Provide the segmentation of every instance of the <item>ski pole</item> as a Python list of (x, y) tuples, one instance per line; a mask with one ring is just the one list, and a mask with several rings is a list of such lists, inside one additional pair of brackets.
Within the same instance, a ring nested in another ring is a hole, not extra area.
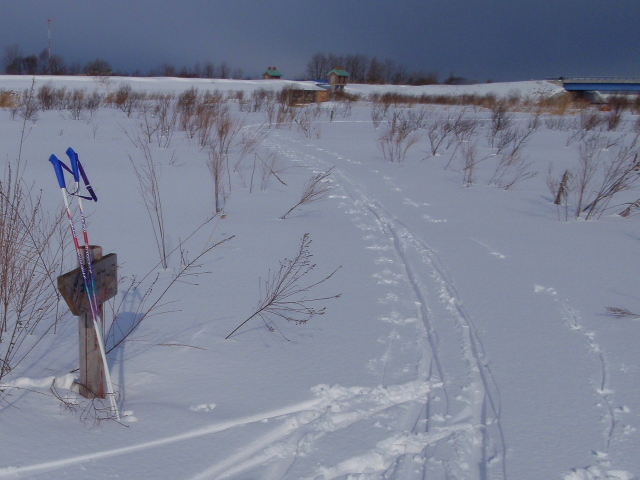
[[(89, 301), (93, 322), (104, 367), (105, 376), (107, 384), (107, 394), (110, 400), (111, 408), (117, 420), (120, 420), (119, 413), (112, 384), (107, 360), (105, 351), (103, 338), (100, 327), (101, 321), (97, 305), (97, 300), (94, 294), (92, 299), (90, 287), (81, 252), (67, 196), (66, 185), (62, 168), (62, 163), (56, 156), (52, 154), (49, 159), (53, 166), (61, 191), (66, 212), (69, 223), (74, 245), (76, 252), (86, 293)], [(85, 239), (85, 249), (88, 254), (88, 244), (86, 236)]]

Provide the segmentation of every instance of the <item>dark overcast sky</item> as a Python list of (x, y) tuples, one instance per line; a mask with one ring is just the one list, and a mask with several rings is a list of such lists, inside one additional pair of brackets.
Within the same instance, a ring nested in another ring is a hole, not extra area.
[(97, 58), (105, 59), (117, 70), (148, 72), (166, 62), (178, 68), (208, 61), (218, 64), (223, 61), (251, 76), (259, 75), (269, 66), (277, 66), (286, 78), (294, 78), (304, 73), (306, 64), (313, 53), (362, 54), (382, 60), (393, 59), (413, 70), (437, 72), (441, 81), (451, 73), (478, 81), (505, 81), (581, 75), (604, 76), (640, 76), (640, 0), (340, 0), (305, 1), (301, 0), (54, 0), (1, 0), (0, 5), (0, 47), (4, 56), (6, 46), (18, 44), (23, 54), (37, 54), (47, 46), (47, 19), (51, 19), (52, 54), (61, 55), (67, 64), (78, 62), (82, 64)]

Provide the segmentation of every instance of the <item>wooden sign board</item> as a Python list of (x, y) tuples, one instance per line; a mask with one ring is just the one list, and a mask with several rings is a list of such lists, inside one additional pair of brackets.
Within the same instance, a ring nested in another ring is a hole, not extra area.
[[(73, 315), (78, 316), (91, 313), (91, 309), (85, 288), (81, 270), (82, 269), (78, 268), (58, 277), (58, 288)], [(92, 268), (98, 305), (100, 305), (117, 295), (117, 255), (112, 253), (92, 262)]]

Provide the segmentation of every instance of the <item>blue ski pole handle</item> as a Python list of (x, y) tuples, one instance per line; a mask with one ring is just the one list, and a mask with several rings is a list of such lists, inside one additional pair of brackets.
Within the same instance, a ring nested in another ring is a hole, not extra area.
[(66, 150), (66, 153), (70, 160), (72, 172), (74, 179), (75, 182), (78, 183), (80, 178), (78, 164), (78, 157), (74, 150), (70, 147)]
[(52, 163), (59, 185), (63, 190), (66, 186), (63, 172), (60, 160), (53, 154), (49, 157), (49, 161)]

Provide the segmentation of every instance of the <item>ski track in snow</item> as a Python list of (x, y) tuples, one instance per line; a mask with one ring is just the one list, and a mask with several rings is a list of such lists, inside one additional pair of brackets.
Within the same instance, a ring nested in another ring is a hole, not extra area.
[[(373, 233), (367, 237), (384, 242), (373, 247), (394, 254), (414, 297), (419, 323), (418, 331), (423, 355), (417, 370), (418, 382), (439, 387), (430, 389), (425, 403), (407, 411), (405, 422), (414, 438), (432, 439), (420, 451), (397, 452), (393, 461), (380, 461), (378, 449), (370, 453), (371, 458), (361, 461), (354, 459), (331, 466), (322, 466), (316, 474), (325, 479), (364, 472), (347, 466), (367, 464), (371, 473), (384, 474), (384, 478), (506, 478), (506, 444), (500, 423), (500, 394), (490, 369), (484, 359), (482, 344), (471, 317), (465, 310), (454, 286), (437, 256), (425, 241), (412, 231), (410, 227), (388, 212), (367, 192), (366, 188), (337, 166), (332, 172), (332, 178), (344, 192), (343, 198), (348, 199), (347, 213), (351, 213), (362, 229)], [(296, 140), (287, 140), (286, 147), (280, 139), (277, 147), (282, 154), (318, 169), (326, 170), (335, 165), (326, 159), (352, 162), (337, 154), (317, 148), (317, 154), (310, 154), (310, 145), (295, 149)], [(454, 330), (460, 344), (448, 348), (446, 363), (452, 363), (451, 352), (455, 352), (454, 367), (442, 365), (443, 347), (438, 340), (441, 329)], [(423, 466), (421, 475), (409, 477), (411, 471), (409, 457), (415, 463), (418, 457)], [(463, 379), (448, 374), (451, 369), (466, 372)], [(391, 272), (384, 270), (381, 277), (389, 278)], [(438, 299), (435, 303), (428, 298), (435, 294)], [(387, 349), (381, 361), (386, 366)], [(441, 432), (456, 432), (445, 435)]]

